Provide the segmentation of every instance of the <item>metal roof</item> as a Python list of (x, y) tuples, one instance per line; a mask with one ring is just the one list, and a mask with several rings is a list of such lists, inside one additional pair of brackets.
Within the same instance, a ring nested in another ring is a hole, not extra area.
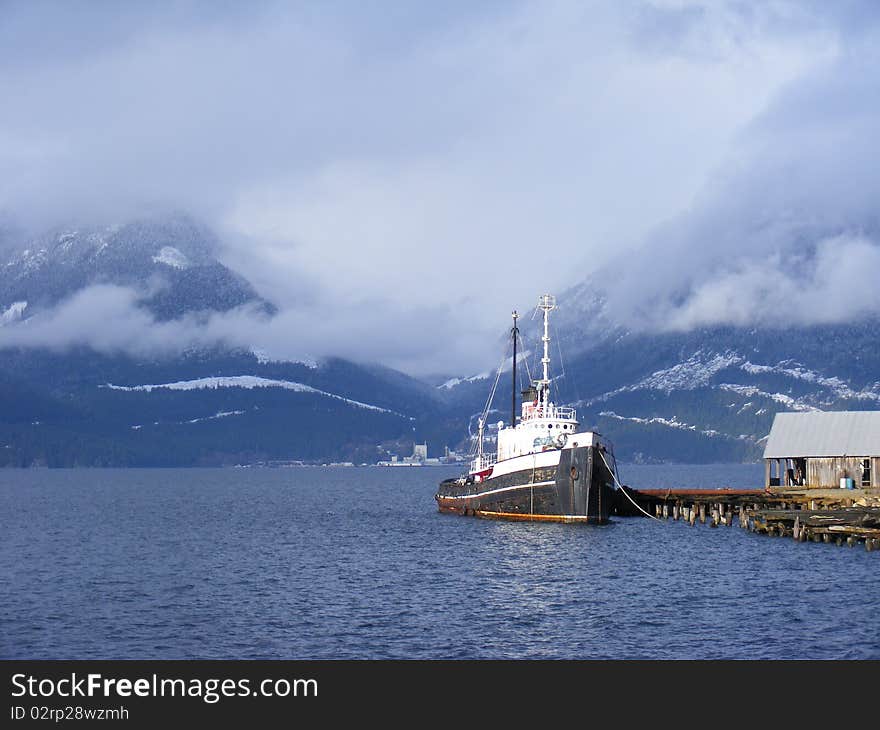
[(816, 411), (812, 412), (784, 412), (776, 414), (764, 451), (764, 458), (811, 457), (835, 457), (848, 456), (865, 457), (880, 456), (880, 411), (846, 411), (828, 412)]

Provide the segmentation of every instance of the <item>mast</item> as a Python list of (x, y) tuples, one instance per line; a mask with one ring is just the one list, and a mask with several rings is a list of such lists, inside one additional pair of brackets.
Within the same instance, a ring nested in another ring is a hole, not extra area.
[(543, 334), (542, 338), (543, 346), (543, 355), (542, 360), (543, 372), (543, 376), (540, 382), (541, 388), (541, 397), (542, 405), (546, 406), (548, 402), (549, 384), (550, 386), (549, 369), (550, 358), (549, 355), (549, 313), (556, 308), (556, 301), (554, 295), (546, 294), (540, 298), (538, 306), (543, 312)]
[(518, 314), (515, 309), (512, 314), (513, 322), (512, 334), (513, 342), (512, 380), (512, 404), (511, 427), (515, 427), (517, 420), (516, 400), (517, 394), (517, 372), (516, 368), (517, 364), (517, 343), (518, 331), (517, 324)]

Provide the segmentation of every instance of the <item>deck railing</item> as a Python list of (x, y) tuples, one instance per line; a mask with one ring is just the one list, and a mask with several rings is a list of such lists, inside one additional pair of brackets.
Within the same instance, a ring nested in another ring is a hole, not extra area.
[(574, 408), (569, 407), (547, 406), (532, 406), (526, 405), (522, 419), (524, 421), (529, 421), (542, 418), (560, 420), (576, 420), (576, 412)]
[(471, 472), (477, 472), (488, 468), (496, 463), (498, 459), (497, 454), (485, 454), (481, 457), (478, 457), (472, 460), (471, 465)]

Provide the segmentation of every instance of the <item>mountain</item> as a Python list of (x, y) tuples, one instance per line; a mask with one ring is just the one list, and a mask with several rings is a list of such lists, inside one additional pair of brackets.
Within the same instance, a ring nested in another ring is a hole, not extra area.
[[(880, 408), (880, 320), (869, 318), (846, 324), (782, 328), (713, 327), (684, 332), (648, 333), (634, 331), (615, 323), (598, 288), (582, 285), (559, 296), (559, 309), (554, 315), (553, 373), (556, 402), (576, 406), (581, 424), (606, 434), (614, 442), (618, 457), (628, 461), (667, 461), (690, 462), (752, 461), (760, 458), (775, 412), (797, 410), (860, 410)], [(479, 377), (446, 384), (447, 397), (479, 410), (477, 392), (489, 393), (490, 378)], [(498, 418), (509, 420), (509, 386), (504, 385), (495, 401)], [(538, 331), (524, 327), (525, 344), (534, 354), (540, 350)], [(533, 372), (540, 367), (533, 353), (531, 366)]]
[[(409, 453), (415, 440), (430, 439), (434, 456), (451, 434), (433, 418), (441, 401), (433, 388), (390, 369), (332, 358), (317, 362), (275, 361), (256, 351), (215, 347), (153, 357), (102, 353), (83, 346), (64, 350), (0, 346), (0, 466), (184, 466), (300, 460), (307, 461), (350, 460), (372, 463), (393, 453)], [(251, 284), (217, 260), (218, 242), (209, 230), (181, 215), (104, 228), (65, 228), (4, 246), (6, 261), (0, 272), (0, 344), (4, 326), (27, 327), (60, 303), (91, 285), (104, 284), (129, 287), (140, 293), (136, 304), (163, 322), (197, 312), (223, 312), (245, 304), (271, 317), (276, 307), (258, 295)]]
[[(136, 304), (160, 321), (248, 306), (272, 317), (277, 308), (218, 259), (219, 243), (210, 230), (182, 215), (136, 221), (113, 227), (70, 227), (27, 238), (6, 221), (0, 226), (0, 466), (190, 466), (300, 460), (307, 462), (348, 461), (367, 463), (411, 453), (413, 443), (427, 441), (431, 457), (441, 454), (444, 446), (467, 452), (496, 373), (460, 374), (422, 381), (380, 366), (329, 358), (314, 362), (276, 361), (254, 350), (213, 347), (151, 357), (101, 352), (82, 346), (63, 350), (2, 346), (5, 327), (26, 327), (78, 292), (99, 283), (127, 287), (138, 292)], [(783, 328), (712, 327), (683, 332), (641, 332), (618, 323), (597, 281), (589, 280), (560, 295), (553, 321), (552, 369), (556, 403), (576, 406), (582, 426), (598, 430), (611, 439), (620, 460), (692, 462), (751, 461), (759, 458), (775, 412), (783, 410), (880, 409), (880, 320), (869, 318), (844, 324)], [(540, 336), (536, 320), (520, 319), (527, 356), (518, 371), (522, 383), (539, 369)], [(510, 421), (510, 363), (499, 382), (490, 414), (489, 441), (499, 421)]]
[(176, 215), (158, 219), (147, 219), (116, 226), (100, 227), (72, 227), (57, 229), (26, 240), (11, 251), (11, 234), (7, 234), (4, 247), (8, 258), (0, 268), (0, 316), (6, 320), (20, 319), (51, 308), (74, 293), (92, 285), (107, 284), (134, 288), (141, 293), (140, 302), (157, 320), (171, 320), (193, 311), (226, 311), (246, 303), (253, 303), (270, 315), (276, 307), (259, 297), (249, 283), (217, 260), (218, 241), (211, 231), (185, 216)]
[(38, 349), (7, 349), (0, 351), (0, 466), (172, 466), (248, 464), (257, 461), (325, 461), (354, 460), (371, 463), (410, 448), (413, 440), (431, 431), (424, 415), (437, 409), (429, 387), (386, 371), (332, 358), (320, 363), (268, 362), (246, 351), (195, 351), (172, 359), (138, 360), (125, 355), (109, 356), (81, 348), (61, 353)]

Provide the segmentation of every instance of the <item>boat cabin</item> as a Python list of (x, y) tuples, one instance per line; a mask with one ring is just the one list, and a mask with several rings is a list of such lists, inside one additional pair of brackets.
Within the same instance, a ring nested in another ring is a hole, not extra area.
[(521, 456), (577, 445), (582, 446), (599, 444), (599, 436), (591, 432), (579, 432), (575, 409), (555, 405), (550, 399), (551, 378), (549, 373), (550, 355), (549, 312), (556, 308), (555, 296), (545, 294), (540, 298), (538, 307), (543, 313), (543, 355), (541, 359), (542, 373), (540, 378), (531, 380), (529, 387), (521, 392), (522, 398), (519, 416), (517, 418), (517, 379), (516, 375), (518, 331), (517, 323), (518, 313), (513, 311), (513, 326), (511, 332), (513, 344), (512, 373), (512, 405), (511, 416), (513, 423), (506, 427), (503, 422), (498, 422), (497, 454), (484, 454), (483, 449), (483, 431), (491, 397), (480, 419), (477, 437), (477, 450), (470, 467), (470, 473), (478, 478), (485, 476), (494, 464)]
[(567, 442), (568, 438), (577, 432), (578, 424), (574, 408), (557, 406), (552, 402), (542, 405), (534, 388), (524, 390), (519, 423), (515, 427), (499, 428), (498, 435), (498, 461), (553, 448), (559, 448)]

